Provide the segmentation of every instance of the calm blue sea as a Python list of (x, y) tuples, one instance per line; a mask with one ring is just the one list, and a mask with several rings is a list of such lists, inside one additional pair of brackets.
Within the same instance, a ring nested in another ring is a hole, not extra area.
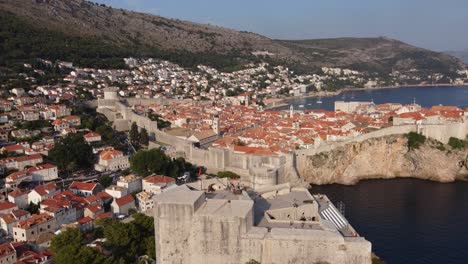
[[(406, 87), (391, 89), (365, 90), (351, 91), (347, 91), (339, 95), (331, 97), (325, 97), (321, 98), (322, 104), (317, 103), (318, 98), (307, 98), (291, 101), (289, 103), (293, 104), (296, 110), (307, 109), (319, 109), (334, 110), (334, 101), (369, 101), (373, 100), (376, 104), (389, 103), (397, 103), (408, 104), (412, 103), (414, 98), (416, 103), (426, 107), (442, 104), (443, 105), (455, 105), (461, 107), (468, 107), (468, 86), (459, 87), (447, 86), (441, 86), (439, 87)], [(277, 109), (289, 109), (289, 105), (287, 105)], [(301, 105), (304, 107), (299, 107)]]
[(468, 263), (468, 210), (468, 182), (458, 182), (445, 184), (413, 179), (395, 179), (393, 180), (370, 180), (361, 182), (354, 186), (333, 185), (315, 186), (311, 189), (312, 193), (322, 193), (328, 195), (335, 204), (341, 201), (345, 204), (345, 215), (350, 222), (360, 235), (372, 242), (373, 251), (388, 263), (415, 264), (464, 264)]

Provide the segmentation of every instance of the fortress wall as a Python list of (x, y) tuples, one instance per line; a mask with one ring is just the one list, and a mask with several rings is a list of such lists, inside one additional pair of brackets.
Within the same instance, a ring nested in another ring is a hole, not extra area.
[(130, 106), (138, 105), (142, 105), (146, 106), (154, 104), (161, 104), (165, 101), (164, 100), (163, 98), (127, 98), (125, 99)]
[(98, 107), (97, 112), (103, 114), (109, 121), (113, 122), (115, 121), (117, 112), (114, 111), (108, 108), (99, 108)]
[(345, 264), (362, 263), (370, 263), (372, 262), (371, 258), (367, 252), (372, 252), (372, 246), (370, 242), (365, 240), (363, 237), (345, 237), (344, 239), (346, 243), (345, 244), (347, 255), (346, 253)]
[(467, 134), (466, 123), (451, 123), (449, 124), (444, 124), (430, 125), (432, 124), (420, 125), (418, 127), (418, 132), (426, 136), (437, 140), (445, 144), (448, 143), (450, 137), (453, 137), (461, 139), (465, 139)]
[[(174, 224), (179, 230), (165, 231), (162, 237), (159, 233), (156, 239), (160, 239), (164, 247), (171, 247), (171, 252), (162, 252), (163, 256), (158, 259), (158, 264), (167, 263), (209, 263), (232, 264), (243, 264), (252, 259), (265, 264), (304, 263), (314, 263), (322, 261), (332, 264), (371, 264), (371, 244), (361, 238), (344, 239), (338, 232), (315, 230), (274, 228), (269, 232), (264, 228), (252, 227), (252, 209), (246, 217), (210, 214), (197, 215), (197, 211), (191, 215), (192, 219), (190, 226), (178, 222), (184, 222), (185, 211), (178, 205), (174, 205), (174, 213), (180, 213), (183, 217), (173, 217)], [(177, 251), (178, 256), (169, 260), (166, 256), (176, 253), (177, 249), (187, 248), (186, 252)], [(187, 238), (187, 232), (180, 231), (186, 228), (190, 231)]]
[(321, 145), (316, 148), (302, 149), (296, 150), (295, 152), (298, 159), (304, 156), (310, 156), (315, 155), (322, 152), (327, 152), (339, 147), (341, 147), (347, 144), (354, 142), (361, 142), (365, 141), (369, 139), (383, 137), (392, 135), (405, 134), (411, 132), (417, 132), (417, 125), (403, 125), (401, 126), (392, 126), (361, 135), (354, 138), (348, 139), (343, 141), (331, 142), (324, 143), (324, 145)]
[(194, 205), (190, 204), (161, 204), (155, 207), (155, 231), (156, 251), (158, 255), (157, 263), (191, 263), (186, 261), (190, 259), (190, 253), (186, 249), (190, 247), (188, 241), (191, 236), (190, 231), (193, 223), (192, 222), (193, 215), (195, 210)]

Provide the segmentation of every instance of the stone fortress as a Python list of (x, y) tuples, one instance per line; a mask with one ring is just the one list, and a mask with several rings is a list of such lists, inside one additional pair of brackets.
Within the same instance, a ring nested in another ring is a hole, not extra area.
[[(354, 142), (361, 142), (371, 139), (394, 135), (400, 135), (410, 132), (418, 132), (447, 144), (450, 137), (465, 138), (468, 133), (468, 117), (465, 112), (464, 122), (458, 123), (451, 123), (429, 122), (418, 124), (401, 124), (381, 129), (342, 141), (319, 144), (313, 148), (296, 150), (292, 153), (281, 153), (276, 156), (266, 155), (257, 155), (241, 153), (237, 153), (232, 149), (210, 147), (204, 148), (197, 147), (193, 142), (179, 138), (159, 130), (156, 122), (143, 115), (139, 115), (133, 110), (133, 106), (138, 105), (165, 104), (165, 100), (173, 100), (163, 98), (147, 99), (129, 98), (123, 99), (119, 97), (117, 88), (105, 88), (104, 99), (98, 99), (97, 111), (103, 114), (112, 122), (117, 130), (124, 131), (129, 130), (131, 123), (135, 122), (139, 128), (145, 128), (152, 139), (171, 146), (174, 150), (190, 162), (207, 168), (209, 172), (215, 173), (219, 171), (231, 171), (241, 175), (242, 182), (255, 189), (260, 190), (277, 184), (290, 183), (295, 186), (303, 186), (307, 184), (300, 178), (300, 173), (306, 171), (308, 157), (324, 152), (330, 151)], [(367, 102), (335, 102), (335, 108), (349, 113), (359, 105)]]
[(132, 106), (137, 105), (163, 104), (165, 99), (160, 98), (156, 99), (140, 99), (134, 98), (121, 100), (117, 94), (117, 88), (106, 88), (104, 94), (104, 99), (98, 99), (97, 111), (105, 115), (109, 120), (113, 122), (114, 128), (121, 131), (125, 131), (129, 130), (131, 123), (135, 122), (139, 128), (145, 128), (152, 139), (171, 146), (186, 159), (195, 164), (206, 167), (210, 172), (227, 171), (231, 171), (241, 175), (243, 182), (256, 189), (260, 189), (281, 183), (285, 183), (289, 182), (295, 185), (299, 185), (303, 184), (297, 173), (293, 168), (294, 158), (293, 154), (275, 156), (265, 155), (252, 155), (241, 153), (237, 153), (231, 149), (213, 148), (215, 147), (201, 148), (197, 147), (193, 142), (179, 138), (159, 130), (155, 121), (151, 121), (148, 117), (138, 114), (133, 111)]
[(159, 195), (155, 205), (155, 229), (156, 251), (158, 256), (157, 263), (210, 263), (243, 264), (251, 260), (267, 264), (301, 263), (360, 264), (371, 263), (371, 243), (358, 235), (348, 222), (325, 195), (311, 195), (306, 188), (291, 188), (289, 184), (278, 185), (267, 188), (260, 192), (242, 189), (232, 185), (213, 188), (218, 183), (211, 183), (208, 191), (192, 190), (186, 184)]

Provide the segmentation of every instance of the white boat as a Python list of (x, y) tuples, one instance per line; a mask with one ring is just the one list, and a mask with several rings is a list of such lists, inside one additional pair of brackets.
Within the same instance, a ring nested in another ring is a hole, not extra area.
[(322, 104), (322, 102), (319, 98), (319, 101), (318, 99), (316, 103), (318, 104)]
[(299, 108), (304, 108), (304, 105), (299, 105)]

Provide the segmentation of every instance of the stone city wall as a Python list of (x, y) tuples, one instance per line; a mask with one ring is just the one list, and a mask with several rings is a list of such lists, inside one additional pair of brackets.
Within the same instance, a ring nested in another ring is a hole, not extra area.
[[(326, 262), (332, 264), (364, 264), (371, 263), (371, 243), (362, 238), (344, 238), (338, 231), (277, 228), (253, 227), (253, 212), (252, 201), (237, 201), (231, 201), (233, 208), (250, 208), (245, 215), (225, 215), (213, 213), (197, 202), (193, 205), (185, 204), (157, 204), (155, 212), (156, 240), (158, 256), (157, 264), (172, 263), (200, 263), (243, 264), (252, 259), (264, 264), (307, 263)], [(204, 200), (204, 195), (199, 196)]]

